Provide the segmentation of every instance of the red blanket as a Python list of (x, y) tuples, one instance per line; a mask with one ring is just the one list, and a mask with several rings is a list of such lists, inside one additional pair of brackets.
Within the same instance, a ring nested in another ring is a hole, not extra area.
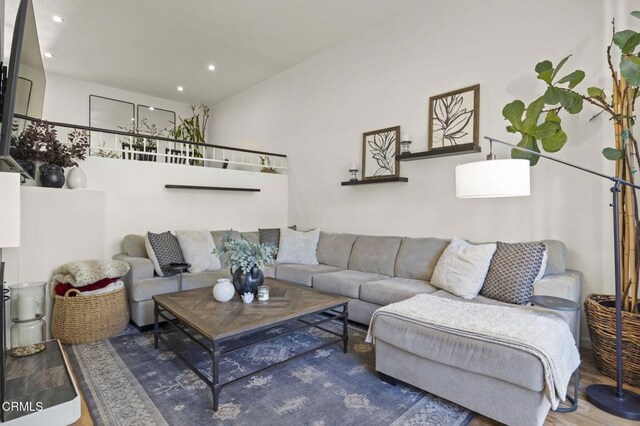
[[(74, 287), (70, 284), (66, 283), (57, 283), (54, 288), (55, 293), (60, 296), (64, 296), (68, 290), (75, 288), (81, 292), (96, 290), (101, 289), (109, 285), (114, 282), (118, 281), (121, 278), (105, 278), (94, 283), (78, 288)], [(73, 293), (69, 296), (76, 296), (76, 293)]]

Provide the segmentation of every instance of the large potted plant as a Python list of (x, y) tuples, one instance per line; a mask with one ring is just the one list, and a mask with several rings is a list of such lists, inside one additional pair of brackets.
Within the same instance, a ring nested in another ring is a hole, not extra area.
[(225, 254), (227, 259), (233, 279), (233, 284), (236, 291), (240, 296), (247, 292), (257, 295), (257, 288), (263, 284), (264, 280), (263, 270), (266, 265), (274, 262), (277, 249), (274, 245), (266, 244), (258, 244), (250, 242), (244, 239), (232, 239), (229, 231), (223, 238), (222, 247), (214, 249), (214, 253), (218, 255)]
[(17, 134), (19, 127), (17, 123), (14, 123), (11, 141), (10, 154), (16, 161), (30, 176), (35, 177), (35, 162), (38, 158), (40, 137), (38, 129), (32, 124), (28, 126), (21, 132)]
[[(546, 59), (535, 66), (537, 78), (547, 84), (544, 93), (527, 105), (519, 99), (511, 102), (502, 109), (503, 116), (509, 123), (506, 131), (520, 135), (519, 146), (540, 152), (540, 147), (547, 152), (557, 152), (564, 146), (568, 138), (562, 127), (560, 113), (578, 114), (582, 111), (584, 102), (594, 105), (611, 118), (614, 132), (614, 143), (603, 150), (603, 155), (608, 159), (615, 162), (615, 176), (633, 183), (635, 171), (640, 163), (640, 156), (637, 142), (633, 134), (635, 99), (640, 93), (640, 33), (630, 30), (616, 31), (614, 26), (612, 40), (606, 51), (606, 60), (611, 74), (612, 84), (608, 90), (597, 87), (588, 87), (585, 93), (576, 90), (586, 75), (582, 70), (559, 74), (570, 57), (564, 58), (556, 65)], [(619, 194), (620, 211), (619, 215), (622, 261), (617, 267), (622, 278), (623, 320), (624, 381), (634, 385), (640, 384), (640, 319), (638, 299), (638, 280), (639, 252), (637, 194), (631, 187), (625, 186)], [(611, 295), (590, 294), (586, 299), (585, 306), (595, 362), (601, 371), (614, 378), (617, 370), (615, 363), (615, 298)], [(533, 167), (540, 157), (512, 149), (512, 158), (527, 158)], [(614, 47), (620, 51), (620, 63), (615, 65), (611, 55)], [(640, 11), (635, 11), (631, 15), (640, 19)]]
[[(199, 143), (205, 143), (206, 130), (210, 114), (210, 108), (205, 105), (196, 106), (191, 104), (191, 117), (184, 119), (180, 118), (180, 124), (173, 129), (169, 131), (170, 136), (175, 139), (183, 141), (187, 141)], [(190, 155), (197, 158), (202, 158), (202, 154), (198, 145), (189, 145)], [(203, 165), (204, 161), (193, 160), (189, 160), (190, 165)]]
[(70, 138), (69, 143), (65, 144), (61, 143), (58, 139), (56, 130), (53, 125), (46, 122), (39, 122), (34, 125), (35, 128), (36, 142), (38, 146), (38, 154), (37, 159), (43, 163), (39, 166), (40, 176), (40, 182), (44, 187), (61, 188), (65, 184), (64, 168), (68, 167), (77, 166), (76, 159), (81, 160), (85, 159), (88, 144), (84, 138), (72, 136), (76, 133), (70, 133)]

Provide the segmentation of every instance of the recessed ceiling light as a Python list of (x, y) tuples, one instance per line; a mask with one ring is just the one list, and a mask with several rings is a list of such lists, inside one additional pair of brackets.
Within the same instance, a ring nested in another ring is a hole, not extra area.
[(45, 52), (44, 55), (47, 58), (52, 58), (55, 56), (50, 52)]
[(215, 65), (211, 64), (209, 65), (208, 66), (208, 70), (210, 71), (214, 71), (216, 69)]
[(154, 109), (154, 107), (149, 107), (148, 109), (153, 111)]
[(183, 86), (177, 86), (177, 90), (181, 92), (185, 89), (184, 88)]
[(57, 23), (61, 23), (65, 21), (64, 20), (62, 17), (56, 15), (52, 17), (52, 20)]

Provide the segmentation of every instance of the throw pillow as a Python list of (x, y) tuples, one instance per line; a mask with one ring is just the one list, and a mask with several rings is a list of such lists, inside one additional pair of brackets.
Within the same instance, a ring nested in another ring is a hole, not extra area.
[(513, 244), (498, 242), (496, 251), (491, 263), (481, 292), (482, 296), (508, 303), (523, 305), (529, 304), (535, 282), (542, 278), (545, 271), (547, 247), (545, 243), (539, 242)]
[[(258, 229), (259, 235), (259, 244), (270, 244), (279, 247), (280, 237), (281, 232), (279, 228), (269, 228), (265, 229)], [(293, 230), (297, 230), (297, 225), (289, 226), (289, 229)]]
[(311, 265), (317, 265), (318, 263), (316, 252), (320, 234), (320, 229), (315, 229), (304, 232), (297, 231), (285, 228), (282, 228), (280, 234), (279, 252), (276, 259), (277, 263), (287, 263)]
[(205, 271), (213, 271), (221, 268), (221, 263), (219, 257), (212, 253), (216, 247), (210, 231), (176, 231), (176, 237), (179, 243), (185, 262), (192, 264), (188, 271), (192, 273), (197, 273)]
[(480, 244), (472, 244), (463, 239), (453, 238), (437, 262), (431, 281), (432, 285), (464, 299), (472, 299), (476, 297), (482, 288), (492, 258), (496, 249), (496, 243)]
[(179, 243), (175, 236), (169, 231), (158, 234), (147, 232), (145, 239), (145, 245), (150, 258), (153, 262), (156, 273), (160, 276), (170, 276), (174, 275), (178, 272), (173, 270), (169, 267), (169, 263), (181, 263), (185, 262)]

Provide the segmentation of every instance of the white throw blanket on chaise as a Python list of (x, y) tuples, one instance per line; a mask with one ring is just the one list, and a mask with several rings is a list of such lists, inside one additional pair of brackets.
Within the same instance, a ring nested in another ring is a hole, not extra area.
[(419, 294), (409, 299), (380, 308), (373, 313), (366, 342), (371, 342), (374, 335), (376, 320), (382, 316), (392, 317), (444, 332), (497, 344), (518, 349), (536, 356), (542, 364), (544, 372), (545, 395), (555, 410), (560, 402), (566, 399), (567, 387), (571, 376), (580, 364), (580, 357), (568, 324), (554, 313), (524, 308), (470, 303), (424, 294)]
[(65, 283), (70, 284), (75, 287), (82, 287), (99, 281), (106, 278), (119, 278), (127, 274), (130, 269), (130, 265), (124, 261), (114, 260), (86, 260), (66, 263), (54, 271), (51, 281), (53, 290), (54, 285), (58, 283)]

